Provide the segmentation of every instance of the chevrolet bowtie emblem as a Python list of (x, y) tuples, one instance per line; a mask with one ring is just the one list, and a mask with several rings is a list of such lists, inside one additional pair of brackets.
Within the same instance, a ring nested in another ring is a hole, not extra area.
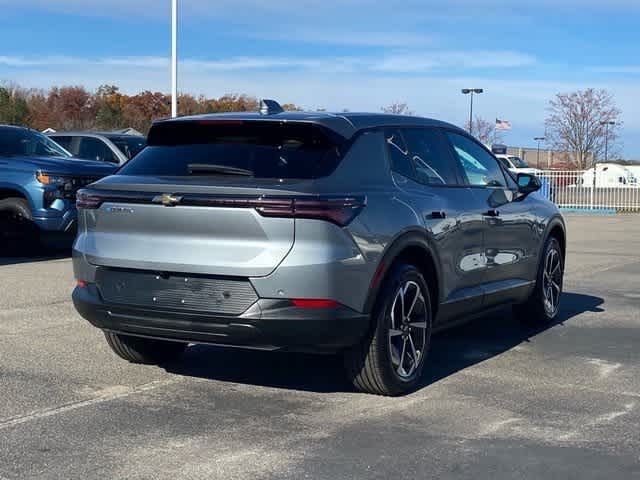
[(165, 193), (161, 195), (155, 196), (152, 200), (153, 203), (157, 203), (169, 207), (176, 206), (182, 200), (182, 196), (179, 196)]

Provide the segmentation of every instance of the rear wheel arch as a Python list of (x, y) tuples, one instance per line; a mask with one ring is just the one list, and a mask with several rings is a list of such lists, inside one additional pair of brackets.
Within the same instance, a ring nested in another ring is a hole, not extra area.
[(563, 257), (566, 257), (566, 234), (564, 228), (560, 223), (561, 222), (556, 222), (549, 231), (547, 237), (553, 237), (557, 239), (560, 245), (562, 251)]
[(381, 289), (388, 275), (398, 263), (413, 265), (420, 271), (428, 285), (434, 318), (438, 310), (440, 294), (440, 269), (437, 254), (424, 233), (419, 231), (411, 231), (403, 234), (391, 243), (384, 254), (379, 264), (371, 284), (364, 311), (368, 314), (373, 310)]
[(542, 257), (543, 253), (544, 246), (549, 238), (553, 237), (557, 239), (560, 245), (562, 251), (563, 257), (563, 261), (566, 256), (566, 227), (564, 222), (561, 217), (555, 215), (549, 222), (546, 227), (544, 235), (542, 237), (543, 243), (542, 243), (540, 256)]

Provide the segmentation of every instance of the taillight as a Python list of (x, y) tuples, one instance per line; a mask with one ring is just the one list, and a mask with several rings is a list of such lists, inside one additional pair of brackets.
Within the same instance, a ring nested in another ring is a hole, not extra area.
[(76, 196), (76, 207), (80, 209), (95, 209), (99, 208), (102, 203), (103, 199), (98, 195), (93, 195), (85, 190), (80, 190)]
[(365, 199), (361, 197), (327, 197), (280, 199), (274, 198), (264, 198), (264, 204), (256, 207), (260, 214), (267, 217), (284, 217), (314, 219), (328, 221), (337, 225), (342, 226), (348, 225), (360, 212), (366, 204)]
[[(366, 205), (366, 197), (352, 196), (314, 196), (304, 197), (282, 196), (242, 196), (220, 195), (182, 194), (175, 194), (179, 199), (175, 206), (194, 206), (228, 208), (253, 208), (261, 215), (265, 217), (294, 218), (316, 219), (330, 222), (340, 226), (346, 226), (355, 218)], [(87, 189), (78, 191), (76, 202), (77, 207), (81, 209), (98, 209), (104, 202), (148, 204), (152, 203), (159, 193), (102, 191)]]

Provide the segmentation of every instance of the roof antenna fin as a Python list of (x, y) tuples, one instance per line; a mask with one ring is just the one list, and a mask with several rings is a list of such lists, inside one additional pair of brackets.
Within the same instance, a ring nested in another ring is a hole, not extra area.
[(284, 110), (278, 102), (274, 100), (268, 99), (262, 99), (260, 102), (260, 111), (259, 109), (261, 115), (271, 115), (278, 114), (284, 112)]

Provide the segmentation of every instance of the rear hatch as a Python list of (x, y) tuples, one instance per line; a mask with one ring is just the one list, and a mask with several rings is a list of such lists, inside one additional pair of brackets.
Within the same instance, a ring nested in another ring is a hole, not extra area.
[(295, 236), (294, 221), (296, 205), (305, 205), (304, 197), (313, 205), (313, 179), (328, 175), (341, 159), (341, 140), (314, 124), (252, 121), (180, 121), (157, 123), (149, 133), (149, 145), (113, 176), (107, 178), (80, 193), (78, 205), (81, 211), (81, 225), (75, 248), (91, 263), (99, 266), (143, 270), (246, 277), (265, 276), (274, 270), (292, 248)]

